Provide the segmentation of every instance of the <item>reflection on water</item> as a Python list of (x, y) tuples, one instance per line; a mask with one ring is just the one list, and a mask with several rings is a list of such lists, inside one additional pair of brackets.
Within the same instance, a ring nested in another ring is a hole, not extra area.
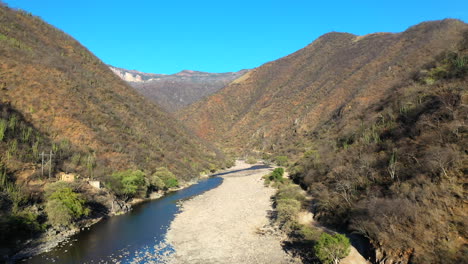
[(90, 229), (81, 232), (51, 251), (23, 261), (30, 263), (118, 263), (145, 263), (149, 259), (158, 256), (171, 253), (172, 249), (163, 242), (167, 229), (179, 210), (177, 202), (205, 192), (220, 185), (223, 179), (218, 176), (202, 180), (198, 183), (182, 190), (171, 193), (159, 199), (138, 205), (128, 214), (112, 217), (93, 225)]

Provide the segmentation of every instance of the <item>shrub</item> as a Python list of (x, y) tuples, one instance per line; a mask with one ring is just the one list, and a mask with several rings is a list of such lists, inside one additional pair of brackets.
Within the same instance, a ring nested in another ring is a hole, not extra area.
[(153, 175), (159, 177), (163, 182), (165, 186), (165, 188), (171, 188), (178, 187), (179, 185), (179, 183), (175, 175), (165, 167), (159, 167)]
[(0, 141), (2, 141), (4, 139), (6, 130), (7, 128), (7, 124), (6, 120), (2, 119), (0, 119)]
[(263, 153), (262, 155), (262, 159), (266, 161), (269, 160), (270, 160), (271, 156), (271, 155), (267, 153)]
[(45, 211), (46, 211), (48, 218), (49, 221), (52, 226), (69, 226), (72, 222), (72, 215), (68, 212), (67, 212), (67, 208), (64, 204), (57, 200), (51, 200), (46, 203)]
[(283, 181), (284, 169), (282, 168), (277, 168), (270, 174), (269, 179), (270, 181), (281, 182)]
[(322, 263), (325, 264), (339, 263), (339, 260), (345, 257), (349, 254), (350, 248), (350, 241), (345, 235), (339, 234), (330, 235), (326, 233), (322, 233), (314, 248), (315, 253)]
[(45, 225), (41, 224), (38, 219), (38, 215), (34, 213), (25, 210), (20, 212), (11, 214), (11, 215), (0, 217), (0, 245), (7, 245), (11, 246), (15, 238), (21, 239), (25, 239), (30, 237), (34, 234), (45, 230)]
[(257, 163), (257, 159), (253, 157), (249, 157), (246, 159), (246, 163), (251, 164), (256, 164)]
[(228, 168), (233, 167), (235, 164), (235, 159), (227, 159), (225, 162), (225, 167)]
[(145, 192), (146, 190), (145, 177), (145, 173), (139, 170), (125, 170), (127, 171), (116, 172), (111, 175), (107, 182), (107, 186), (117, 195), (124, 198), (125, 200), (134, 197), (139, 193), (141, 194)]
[(12, 210), (13, 214), (18, 212), (20, 207), (25, 204), (28, 200), (28, 198), (22, 186), (15, 183), (9, 180), (8, 177), (6, 170), (3, 164), (0, 163), (0, 192), (1, 192), (6, 195), (11, 202), (12, 204)]
[(68, 226), (75, 220), (81, 217), (89, 214), (89, 209), (85, 205), (85, 200), (81, 198), (79, 194), (74, 192), (71, 188), (67, 187), (58, 187), (51, 193), (46, 196), (47, 201), (45, 209), (48, 216), (49, 222), (54, 226)]
[(446, 61), (448, 65), (449, 70), (448, 77), (452, 77), (459, 78), (464, 76), (468, 71), (468, 56), (463, 56), (459, 54), (454, 53), (447, 56), (447, 57)]
[(279, 190), (276, 196), (277, 201), (278, 200), (285, 199), (292, 199), (297, 201), (302, 202), (306, 199), (301, 189), (298, 185), (292, 184), (286, 184), (288, 185), (283, 185), (279, 187)]
[(301, 225), (299, 231), (298, 229), (298, 234), (303, 240), (312, 241), (317, 241), (319, 238), (320, 233), (318, 229), (310, 226)]
[(275, 163), (279, 166), (287, 166), (288, 164), (288, 157), (286, 156), (277, 156), (273, 159)]
[(261, 177), (264, 179), (264, 184), (267, 188), (269, 186), (271, 182), (270, 178), (270, 174), (267, 174)]
[(161, 190), (165, 188), (166, 186), (163, 180), (159, 177), (158, 177), (156, 173), (155, 173), (151, 175), (148, 180), (149, 180), (150, 187), (157, 190)]
[(174, 178), (169, 178), (171, 179), (167, 179), (165, 182), (166, 187), (167, 185), (167, 188), (175, 188), (179, 186), (178, 180)]
[(293, 229), (297, 226), (297, 216), (301, 208), (301, 204), (299, 201), (291, 199), (284, 199), (282, 200), (278, 200), (277, 203), (276, 207), (277, 213), (277, 220), (283, 230), (289, 231)]

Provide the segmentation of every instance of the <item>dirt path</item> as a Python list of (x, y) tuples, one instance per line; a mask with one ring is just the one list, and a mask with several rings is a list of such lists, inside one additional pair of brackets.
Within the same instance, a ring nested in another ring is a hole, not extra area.
[(269, 223), (268, 212), (272, 210), (270, 197), (275, 193), (275, 189), (264, 187), (261, 177), (271, 171), (267, 169), (244, 170), (252, 166), (244, 163), (238, 162), (235, 167), (231, 169), (232, 173), (225, 174), (223, 183), (218, 187), (183, 203), (182, 211), (172, 223), (167, 235), (167, 242), (173, 246), (176, 252), (173, 256), (172, 263), (201, 263), (205, 264), (214, 263), (267, 263), (271, 264), (290, 263), (298, 263), (283, 251), (281, 244), (281, 237), (269, 234), (259, 234), (258, 230)]

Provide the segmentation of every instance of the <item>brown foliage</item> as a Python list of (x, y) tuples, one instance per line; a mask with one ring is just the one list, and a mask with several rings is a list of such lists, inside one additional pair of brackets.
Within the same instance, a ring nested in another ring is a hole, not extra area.
[(238, 82), (234, 82), (215, 94), (178, 112), (178, 117), (199, 135), (207, 139), (216, 141), (225, 147), (236, 148), (240, 146), (265, 152), (281, 153), (288, 156), (301, 154), (310, 147), (304, 139), (310, 133), (323, 129), (327, 122), (345, 120), (356, 126), (361, 122), (358, 118), (367, 106), (378, 102), (390, 91), (408, 80), (409, 76), (418, 69), (433, 60), (433, 56), (453, 47), (460, 42), (467, 27), (464, 22), (453, 20), (444, 20), (425, 23), (412, 27), (403, 33), (395, 34), (384, 33), (359, 36), (343, 33), (330, 33), (321, 37), (308, 46), (290, 55), (252, 70)]
[(219, 151), (194, 137), (167, 113), (145, 99), (112, 73), (110, 69), (74, 39), (30, 14), (0, 6), (0, 103), (11, 105), (11, 108), (23, 114), (27, 122), (36, 128), (40, 134), (49, 136), (51, 141), (58, 142), (68, 140), (72, 151), (82, 153), (81, 161), (83, 166), (92, 156), (92, 164), (88, 164), (91, 169), (81, 170), (69, 160), (63, 168), (67, 171), (77, 171), (84, 176), (103, 176), (111, 171), (132, 168), (144, 169), (150, 172), (161, 166), (166, 166), (176, 173), (178, 177), (189, 178), (197, 175), (202, 170), (222, 166), (222, 156)]
[(462, 220), (468, 217), (463, 195), (466, 181), (467, 116), (467, 75), (468, 70), (466, 45), (468, 25), (455, 19), (421, 23), (400, 34), (375, 34), (359, 37), (350, 34), (332, 33), (324, 35), (305, 48), (282, 59), (269, 63), (249, 72), (241, 82), (233, 83), (216, 94), (180, 112), (178, 116), (201, 136), (222, 143), (226, 147), (261, 151), (273, 155), (286, 155), (295, 162), (291, 167), (292, 177), (314, 196), (314, 214), (321, 222), (361, 233), (369, 238), (375, 247), (388, 256), (412, 263), (456, 263), (461, 260), (467, 248), (466, 221)]
[(113, 68), (113, 70), (121, 73), (127, 73), (136, 76), (140, 76), (146, 82), (128, 82), (133, 87), (140, 93), (166, 110), (170, 112), (174, 112), (183, 108), (199, 100), (218, 91), (231, 82), (245, 74), (248, 70), (242, 70), (238, 72), (218, 73), (211, 73), (185, 70), (175, 74), (170, 75), (150, 74), (133, 71), (124, 70), (124, 69)]

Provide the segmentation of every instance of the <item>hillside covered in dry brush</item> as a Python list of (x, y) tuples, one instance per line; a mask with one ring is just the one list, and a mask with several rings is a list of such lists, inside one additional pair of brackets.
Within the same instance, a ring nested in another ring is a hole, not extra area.
[[(59, 173), (74, 174), (78, 184), (62, 188), (49, 197), (58, 197), (69, 194), (79, 204), (85, 203), (91, 208), (105, 208), (106, 204), (100, 204), (89, 195), (90, 186), (81, 188), (79, 183), (87, 184), (86, 179), (98, 180), (106, 187), (110, 187), (120, 177), (118, 172), (130, 170), (125, 181), (118, 182), (112, 191), (118, 196), (127, 197), (137, 191), (144, 192), (143, 185), (154, 184), (148, 179), (142, 179), (140, 175), (149, 175), (162, 171), (171, 177), (175, 176), (180, 180), (190, 180), (199, 176), (200, 172), (208, 172), (224, 167), (226, 159), (218, 150), (194, 136), (177, 121), (159, 107), (147, 100), (113, 73), (108, 67), (73, 38), (29, 13), (12, 9), (0, 3), (0, 232), (0, 255), (6, 254), (3, 247), (13, 247), (18, 243), (45, 229), (48, 224), (43, 205), (47, 199), (44, 195), (44, 189), (59, 178)], [(129, 183), (141, 189), (125, 189), (120, 185)], [(89, 212), (84, 209), (75, 214), (75, 220)], [(94, 191), (100, 195), (107, 192)]]
[(111, 72), (108, 67), (71, 37), (31, 15), (21, 11), (14, 11), (2, 6), (0, 26), (1, 56), (1, 103), (7, 107), (20, 112), (32, 125), (55, 141), (67, 140), (74, 148), (92, 155), (96, 160), (96, 172), (105, 168), (126, 168), (134, 166), (149, 169), (164, 165), (170, 166), (179, 176), (190, 177), (189, 175), (208, 168), (210, 164), (215, 165), (216, 152), (193, 137), (179, 124), (157, 106), (140, 96), (130, 87)]
[(188, 70), (184, 70), (175, 74), (168, 75), (164, 74), (155, 74), (145, 73), (109, 66), (115, 73), (125, 80), (141, 94), (166, 110), (170, 112), (175, 112), (201, 99), (218, 91), (229, 83), (245, 74), (249, 70), (242, 70), (237, 72), (217, 73), (212, 73)]
[(375, 250), (375, 260), (381, 263), (462, 263), (468, 254), (467, 234), (466, 177), (467, 173), (468, 61), (468, 25), (461, 21), (448, 19), (440, 21), (424, 22), (398, 34), (380, 33), (363, 36), (341, 33), (326, 34), (298, 52), (255, 69), (212, 96), (179, 112), (179, 117), (200, 136), (213, 141), (229, 150), (243, 151), (248, 155), (262, 156), (287, 165), (294, 180), (305, 188), (313, 198), (312, 204), (314, 215), (323, 224), (363, 235), (369, 239)]

